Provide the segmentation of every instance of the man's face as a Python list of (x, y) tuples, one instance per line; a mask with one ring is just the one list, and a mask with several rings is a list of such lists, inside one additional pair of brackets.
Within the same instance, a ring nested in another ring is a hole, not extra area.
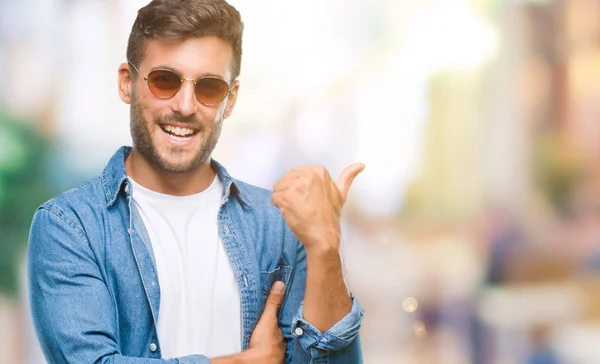
[[(234, 87), (233, 92), (227, 98), (217, 105), (207, 106), (200, 103), (194, 93), (194, 83), (185, 80), (178, 93), (170, 99), (160, 99), (151, 93), (143, 78), (138, 75), (131, 87), (131, 130), (134, 147), (153, 165), (163, 171), (171, 173), (186, 173), (194, 170), (209, 159), (220, 135), (223, 120), (229, 116), (234, 105), (238, 86)], [(141, 74), (145, 77), (154, 69), (170, 69), (187, 79), (196, 79), (204, 75), (218, 76), (231, 83), (230, 65), (232, 61), (232, 48), (228, 43), (216, 37), (200, 37), (176, 42), (172, 41), (156, 40), (149, 42), (146, 51), (146, 57), (138, 67)], [(137, 71), (131, 68), (132, 73)]]

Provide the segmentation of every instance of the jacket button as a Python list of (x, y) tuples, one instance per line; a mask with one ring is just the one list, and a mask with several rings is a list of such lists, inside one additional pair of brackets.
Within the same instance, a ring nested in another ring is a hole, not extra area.
[(130, 189), (129, 184), (126, 183), (125, 185), (124, 192), (127, 194), (129, 194)]
[(302, 336), (304, 332), (303, 333), (303, 329), (299, 327), (297, 327), (294, 331), (295, 335), (298, 336)]
[(149, 348), (151, 352), (155, 352), (157, 349), (157, 345), (155, 343), (151, 343), (149, 347)]

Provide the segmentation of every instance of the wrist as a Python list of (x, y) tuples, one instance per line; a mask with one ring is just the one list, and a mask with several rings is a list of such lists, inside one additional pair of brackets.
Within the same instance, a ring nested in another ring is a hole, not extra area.
[(324, 254), (326, 255), (339, 254), (340, 241), (339, 234), (333, 231), (326, 233), (320, 233), (314, 237), (307, 241), (302, 241), (307, 253)]
[(339, 243), (322, 243), (324, 244), (305, 245), (305, 249), (308, 260), (325, 260), (327, 261), (332, 260), (336, 260), (340, 259), (340, 254)]

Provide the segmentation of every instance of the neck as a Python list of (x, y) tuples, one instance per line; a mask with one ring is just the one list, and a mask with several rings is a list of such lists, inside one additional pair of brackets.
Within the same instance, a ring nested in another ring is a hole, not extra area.
[(184, 173), (171, 173), (161, 170), (151, 163), (134, 147), (131, 153), (125, 162), (125, 166), (127, 175), (135, 180), (135, 182), (146, 188), (159, 193), (177, 196), (185, 196), (200, 193), (209, 187), (212, 183), (215, 177), (215, 173), (211, 167), (209, 159), (192, 171)]

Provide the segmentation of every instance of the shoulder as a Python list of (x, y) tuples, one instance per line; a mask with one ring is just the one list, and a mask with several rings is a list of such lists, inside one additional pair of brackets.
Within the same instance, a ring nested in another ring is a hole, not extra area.
[(36, 215), (41, 211), (47, 211), (52, 213), (58, 217), (72, 224), (76, 222), (91, 213), (100, 211), (107, 208), (107, 203), (102, 182), (99, 176), (77, 187), (61, 193), (42, 204), (36, 211)]

